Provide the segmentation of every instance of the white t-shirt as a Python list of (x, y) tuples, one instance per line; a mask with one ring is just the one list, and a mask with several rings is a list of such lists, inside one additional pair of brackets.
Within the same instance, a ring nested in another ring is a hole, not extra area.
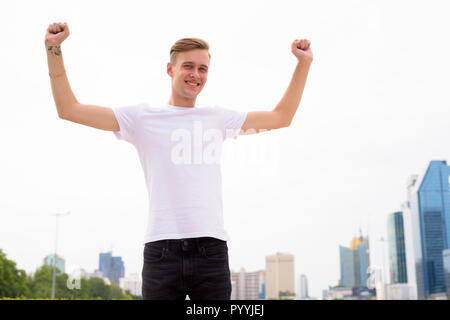
[(148, 223), (144, 243), (165, 239), (177, 239), (199, 237), (212, 237), (228, 241), (228, 235), (224, 228), (223, 218), (222, 189), (220, 158), (223, 143), (226, 138), (237, 138), (248, 112), (238, 112), (217, 106), (188, 108), (170, 105), (155, 107), (145, 103), (112, 108), (121, 130), (114, 133), (117, 139), (128, 141), (136, 147), (145, 176), (148, 193), (149, 206)]

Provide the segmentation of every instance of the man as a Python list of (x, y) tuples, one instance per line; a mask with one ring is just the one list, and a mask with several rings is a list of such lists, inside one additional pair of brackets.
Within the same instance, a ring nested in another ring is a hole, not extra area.
[(147, 232), (145, 238), (142, 294), (144, 299), (185, 300), (187, 294), (191, 300), (220, 299), (229, 301), (231, 293), (231, 281), (228, 260), (227, 234), (223, 225), (220, 162), (220, 152), (225, 138), (236, 138), (240, 134), (256, 133), (289, 126), (299, 105), (313, 57), (308, 39), (296, 40), (292, 43), (291, 49), (298, 62), (288, 88), (278, 105), (271, 111), (238, 112), (221, 107), (195, 107), (196, 98), (206, 84), (210, 63), (209, 45), (206, 41), (196, 38), (186, 38), (178, 40), (171, 48), (167, 72), (172, 79), (172, 91), (168, 104), (161, 106), (151, 106), (146, 103), (130, 106), (110, 108), (79, 103), (72, 92), (65, 71), (60, 44), (69, 36), (69, 29), (66, 23), (52, 23), (47, 29), (45, 41), (52, 90), (59, 117), (63, 119), (99, 129), (112, 131), (117, 138), (132, 143), (137, 149), (144, 172), (149, 196), (149, 211)]

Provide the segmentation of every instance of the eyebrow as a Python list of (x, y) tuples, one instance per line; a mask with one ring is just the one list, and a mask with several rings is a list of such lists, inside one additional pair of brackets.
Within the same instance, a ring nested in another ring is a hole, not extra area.
[[(192, 61), (187, 61), (183, 62), (183, 66), (185, 64), (196, 64)], [(204, 64), (201, 64), (201, 66), (203, 66), (207, 68), (208, 70), (208, 66)]]

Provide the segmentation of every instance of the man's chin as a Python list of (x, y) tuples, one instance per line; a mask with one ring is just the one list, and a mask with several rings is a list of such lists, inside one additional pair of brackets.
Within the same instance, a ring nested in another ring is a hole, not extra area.
[(190, 98), (193, 99), (197, 97), (200, 92), (201, 91), (199, 91), (194, 94), (190, 92), (186, 92), (185, 90), (184, 95), (186, 98)]

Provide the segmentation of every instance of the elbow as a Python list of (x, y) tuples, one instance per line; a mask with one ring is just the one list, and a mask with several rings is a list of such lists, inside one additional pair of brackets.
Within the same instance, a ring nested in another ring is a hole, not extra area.
[(61, 119), (65, 120), (69, 120), (71, 111), (72, 111), (73, 105), (72, 106), (68, 105), (57, 105), (58, 117)]
[(282, 121), (280, 128), (285, 128), (290, 126), (291, 125), (292, 119), (286, 119)]
[(58, 117), (63, 120), (65, 120), (65, 118), (63, 114), (64, 113), (58, 112)]
[(65, 111), (64, 107), (60, 104), (59, 103), (55, 103), (56, 108), (58, 117), (61, 119), (65, 120)]
[(67, 117), (67, 115), (62, 111), (58, 111), (58, 117), (63, 120), (68, 120)]
[(273, 128), (271, 129), (278, 129), (287, 127), (291, 124), (292, 118), (280, 112), (274, 112), (276, 116), (276, 121), (273, 122)]

